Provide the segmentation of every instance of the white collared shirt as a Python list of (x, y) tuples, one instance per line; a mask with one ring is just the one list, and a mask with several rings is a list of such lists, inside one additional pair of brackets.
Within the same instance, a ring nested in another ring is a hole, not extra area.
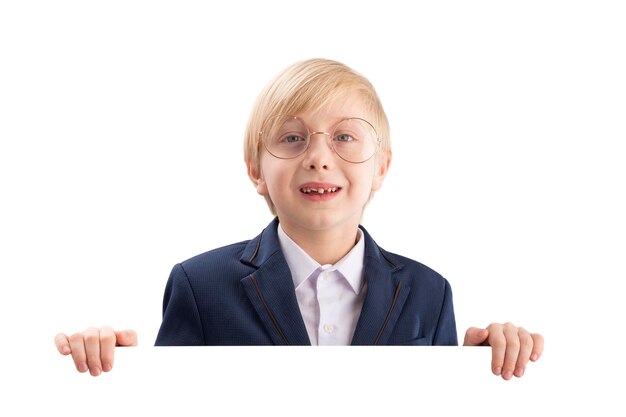
[(361, 230), (359, 229), (358, 241), (348, 254), (333, 265), (321, 265), (313, 259), (288, 236), (279, 223), (278, 228), (278, 236), (281, 248), (292, 275), (297, 299), (310, 341), (312, 345), (350, 345), (365, 297), (366, 289), (366, 284), (363, 278), (364, 255), (365, 245)]

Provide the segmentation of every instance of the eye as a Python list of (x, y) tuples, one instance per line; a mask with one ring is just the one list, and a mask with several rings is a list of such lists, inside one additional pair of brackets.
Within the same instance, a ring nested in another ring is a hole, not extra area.
[(297, 143), (295, 142), (305, 141), (305, 138), (299, 135), (294, 134), (290, 134), (290, 135), (284, 135), (281, 141), (287, 143)]
[(357, 139), (350, 134), (346, 133), (340, 133), (335, 136), (335, 140), (339, 142), (348, 142), (356, 140)]

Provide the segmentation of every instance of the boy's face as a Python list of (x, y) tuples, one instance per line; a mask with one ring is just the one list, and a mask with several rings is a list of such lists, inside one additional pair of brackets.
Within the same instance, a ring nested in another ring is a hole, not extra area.
[[(387, 172), (390, 161), (390, 153), (379, 150), (374, 156), (362, 163), (351, 163), (343, 160), (333, 151), (328, 134), (313, 134), (310, 139), (310, 145), (304, 153), (292, 159), (278, 159), (263, 148), (260, 158), (260, 168), (248, 161), (248, 172), (260, 195), (271, 198), (282, 226), (287, 231), (330, 231), (353, 233), (360, 222), (363, 210), (372, 192), (379, 189)], [(309, 111), (294, 115), (299, 117), (306, 125), (311, 132), (331, 132), (339, 121), (348, 118), (372, 119), (361, 98), (355, 94), (341, 96), (315, 112)], [(318, 192), (320, 188), (324, 189), (323, 193)], [(336, 191), (327, 192), (328, 188)]]

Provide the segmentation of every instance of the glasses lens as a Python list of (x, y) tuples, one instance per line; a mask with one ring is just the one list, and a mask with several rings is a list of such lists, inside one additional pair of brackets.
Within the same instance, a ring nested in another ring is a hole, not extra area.
[(361, 119), (354, 118), (344, 120), (337, 125), (332, 136), (332, 145), (338, 155), (343, 159), (347, 161), (357, 163), (365, 161), (372, 157), (375, 153), (378, 141), (376, 132), (372, 125)]
[(264, 145), (269, 152), (276, 157), (281, 158), (292, 158), (298, 156), (306, 150), (308, 141), (308, 132), (306, 126), (298, 119), (292, 116), (281, 116), (273, 117), (267, 120), (264, 125), (261, 134)]

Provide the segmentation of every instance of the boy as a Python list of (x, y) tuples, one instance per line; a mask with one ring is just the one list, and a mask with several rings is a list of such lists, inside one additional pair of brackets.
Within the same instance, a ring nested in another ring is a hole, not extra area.
[[(175, 266), (167, 283), (164, 299), (163, 320), (155, 345), (264, 345), (268, 344), (361, 345), (457, 345), (457, 337), (450, 285), (443, 277), (420, 263), (383, 250), (359, 224), (365, 207), (375, 191), (381, 187), (391, 161), (388, 121), (376, 92), (367, 79), (344, 65), (334, 61), (315, 59), (294, 64), (277, 76), (259, 96), (249, 119), (245, 139), (245, 159), (249, 177), (276, 217), (256, 238), (204, 253)], [(507, 380), (514, 376), (521, 377), (529, 360), (537, 361), (543, 350), (543, 337), (507, 323), (490, 325), (485, 329), (471, 328), (466, 331), (464, 345), (492, 345), (492, 371)], [(135, 331), (116, 332), (105, 326), (69, 336), (60, 333), (55, 340), (61, 354), (72, 354), (77, 369), (95, 376), (112, 368), (114, 346), (136, 345)]]

